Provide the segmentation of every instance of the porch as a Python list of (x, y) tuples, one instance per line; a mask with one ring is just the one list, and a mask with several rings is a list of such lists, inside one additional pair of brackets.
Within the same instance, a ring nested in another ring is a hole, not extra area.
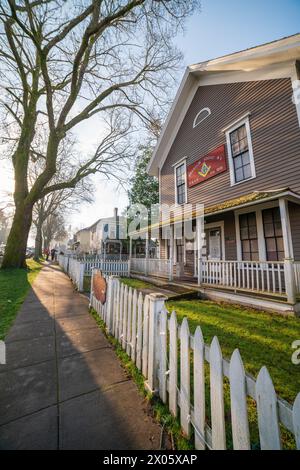
[(254, 299), (263, 299), (267, 302), (277, 303), (285, 303), (294, 310), (298, 309), (297, 302), (300, 295), (300, 196), (288, 190), (270, 193), (257, 193), (242, 200), (226, 201), (226, 207), (219, 207), (219, 211), (206, 209), (204, 227), (199, 226), (197, 218), (193, 219), (193, 230), (196, 238), (192, 241), (182, 237), (176, 237), (176, 222), (170, 225), (170, 239), (160, 239), (159, 258), (155, 259), (148, 257), (146, 248), (145, 258), (130, 258), (130, 271), (132, 275), (165, 279), (169, 282), (184, 284), (209, 296), (217, 297), (221, 300), (235, 299), (237, 303), (241, 303), (241, 298), (247, 297), (252, 306)]

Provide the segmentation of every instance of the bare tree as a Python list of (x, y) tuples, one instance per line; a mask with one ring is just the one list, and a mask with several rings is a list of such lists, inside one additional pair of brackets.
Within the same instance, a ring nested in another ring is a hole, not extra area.
[[(140, 121), (149, 126), (155, 118), (157, 110), (166, 104), (173, 79), (172, 74), (181, 57), (173, 44), (173, 39), (186, 17), (198, 7), (199, 0), (31, 0), (2, 0), (0, 6), (0, 77), (3, 132), (3, 141), (12, 158), (15, 178), (15, 213), (6, 248), (2, 268), (24, 266), (27, 239), (31, 224), (33, 207), (37, 201), (53, 191), (73, 187), (85, 177), (98, 171), (108, 174), (111, 170), (111, 160), (124, 159), (128, 149), (124, 139)], [(74, 165), (74, 170), (70, 179), (56, 183), (51, 181), (57, 172), (57, 155), (64, 139), (81, 123), (101, 115), (99, 122), (99, 146), (95, 154), (82, 156)], [(41, 143), (44, 147), (44, 166), (31, 188), (28, 182), (28, 168), (30, 159), (40, 159), (39, 150)], [(116, 141), (115, 154), (111, 145)]]
[(43, 225), (42, 233), (44, 241), (44, 246), (49, 247), (52, 240), (61, 241), (67, 236), (67, 232), (65, 227), (65, 223), (64, 216), (59, 213), (54, 213), (48, 216)]
[[(49, 229), (45, 229), (44, 226), (48, 224), (52, 216), (57, 217), (58, 214), (67, 218), (66, 214), (70, 215), (71, 212), (76, 211), (76, 209), (80, 203), (85, 202), (89, 203), (93, 200), (91, 192), (92, 187), (88, 184), (88, 181), (82, 181), (74, 188), (61, 189), (50, 193), (37, 201), (33, 209), (33, 217), (32, 221), (35, 228), (36, 235), (35, 236), (35, 248), (34, 259), (37, 260), (42, 256), (43, 240), (43, 231), (45, 230), (45, 233), (49, 233)], [(48, 242), (47, 241), (44, 244), (46, 247)]]

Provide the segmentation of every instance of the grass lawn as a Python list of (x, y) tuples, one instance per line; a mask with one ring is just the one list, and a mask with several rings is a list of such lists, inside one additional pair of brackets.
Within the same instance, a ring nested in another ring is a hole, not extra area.
[(28, 269), (8, 269), (1, 271), (0, 269), (0, 340), (4, 338), (13, 322), (19, 309), (25, 298), (31, 285), (38, 274), (42, 266), (41, 264), (30, 259), (27, 262)]
[(293, 341), (300, 338), (300, 320), (292, 317), (283, 317), (277, 314), (270, 314), (227, 304), (218, 304), (212, 301), (184, 299), (180, 300), (167, 302), (168, 311), (176, 310), (179, 323), (186, 316), (189, 322), (191, 332), (195, 331), (196, 327), (200, 324), (206, 345), (210, 343), (214, 336), (218, 337), (224, 357), (229, 358), (236, 347), (239, 349), (243, 360), (246, 371), (256, 377), (260, 369), (264, 364), (268, 368), (276, 390), (280, 397), (292, 403), (300, 389), (300, 367), (291, 363), (291, 357), (294, 350), (290, 347)]
[(158, 290), (160, 288), (152, 284), (142, 280), (131, 278), (125, 278), (125, 277), (121, 279), (122, 283), (123, 283), (129, 287), (131, 287), (135, 289), (146, 289), (150, 288), (150, 289), (154, 288)]

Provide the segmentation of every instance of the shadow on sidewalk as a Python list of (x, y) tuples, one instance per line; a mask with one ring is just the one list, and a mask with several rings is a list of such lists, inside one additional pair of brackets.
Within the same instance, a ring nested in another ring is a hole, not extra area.
[(159, 449), (161, 428), (151, 417), (142, 398), (138, 393), (136, 386), (127, 376), (109, 343), (88, 312), (88, 299), (75, 291), (73, 285), (57, 265), (47, 264), (42, 270), (22, 306), (14, 324), (6, 337), (7, 353), (7, 364), (0, 367), (0, 449), (103, 449), (108, 450), (121, 449)]

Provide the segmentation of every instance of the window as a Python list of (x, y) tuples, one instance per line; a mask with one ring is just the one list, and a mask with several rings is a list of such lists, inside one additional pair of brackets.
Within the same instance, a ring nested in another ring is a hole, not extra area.
[(240, 234), (242, 253), (242, 259), (246, 261), (251, 261), (259, 259), (258, 240), (257, 231), (256, 216), (256, 212), (251, 212), (253, 213), (248, 213), (240, 215), (239, 220), (240, 230)]
[(282, 261), (284, 258), (284, 251), (282, 231), (280, 212), (279, 208), (277, 206), (276, 208), (268, 209), (262, 211), (263, 218), (264, 234), (266, 246), (267, 261)]
[(227, 144), (231, 174), (231, 185), (237, 184), (255, 177), (255, 170), (251, 140), (249, 117), (240, 121), (226, 131)]
[(176, 262), (178, 263), (182, 263), (184, 260), (184, 244), (183, 240), (177, 240), (176, 245)]
[(208, 107), (201, 109), (200, 112), (197, 113), (193, 122), (193, 128), (197, 127), (198, 125), (211, 115), (211, 111)]
[(186, 203), (186, 165), (184, 161), (183, 163), (182, 163), (175, 167), (175, 175), (176, 197), (176, 203), (178, 204), (182, 204)]

